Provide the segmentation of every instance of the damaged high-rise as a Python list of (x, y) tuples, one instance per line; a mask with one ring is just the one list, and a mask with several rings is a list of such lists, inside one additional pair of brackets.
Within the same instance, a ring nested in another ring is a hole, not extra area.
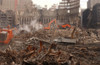
[[(62, 0), (59, 4), (58, 9), (56, 9), (56, 5), (54, 6), (52, 7), (54, 8), (51, 8), (48, 10), (45, 8), (39, 11), (41, 12), (40, 15), (41, 13), (40, 22), (41, 22), (45, 23), (43, 22), (47, 23), (51, 21), (53, 19), (57, 19), (57, 23), (58, 22), (62, 24), (78, 24), (79, 23), (78, 20), (79, 10), (80, 4), (80, 0)], [(54, 10), (49, 10), (52, 9)]]
[(62, 0), (62, 2), (60, 2), (57, 14), (57, 19), (63, 23), (75, 24), (76, 22), (77, 16), (78, 18), (80, 4), (80, 0)]
[[(39, 16), (37, 9), (33, 3), (32, 4), (32, 0), (0, 0), (0, 12), (1, 10), (0, 17), (0, 24), (1, 26), (0, 27), (5, 27), (2, 25), (3, 23), (7, 25), (4, 26), (11, 25), (12, 26), (13, 25), (15, 27), (17, 25), (30, 24), (31, 21), (35, 19), (35, 18)], [(12, 14), (10, 15), (8, 15), (6, 12), (10, 13), (9, 12)], [(4, 17), (6, 21), (3, 21), (5, 20), (1, 17)], [(12, 19), (13, 19), (13, 23), (12, 23)], [(10, 19), (11, 19), (11, 20), (7, 20)], [(9, 16), (11, 17), (8, 17)]]
[(82, 19), (82, 23), (84, 28), (100, 28), (100, 14), (99, 16), (100, 12), (100, 0), (94, 0), (96, 1), (92, 0), (89, 0), (88, 3), (88, 9), (87, 9), (83, 12)]
[(40, 14), (40, 17), (39, 21), (43, 23), (43, 24), (48, 23), (52, 20), (57, 18), (57, 12), (55, 7), (54, 6), (56, 5), (54, 5), (49, 9), (46, 8), (46, 7), (42, 9), (39, 10)]
[(87, 8), (92, 9), (95, 4), (100, 3), (100, 0), (88, 0), (87, 4)]

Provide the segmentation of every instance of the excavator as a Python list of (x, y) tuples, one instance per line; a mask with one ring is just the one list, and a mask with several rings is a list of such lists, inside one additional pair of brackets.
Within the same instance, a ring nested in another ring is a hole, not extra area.
[(48, 27), (44, 27), (45, 30), (50, 30), (51, 28), (51, 24), (54, 22), (56, 26), (56, 19), (54, 19), (51, 21), (50, 22), (48, 25)]
[(0, 29), (0, 43), (7, 44), (9, 44), (13, 38), (14, 34), (13, 36), (13, 30), (15, 30), (15, 28), (10, 29), (10, 25), (8, 25), (7, 29)]
[(44, 27), (45, 30), (50, 30), (51, 29), (51, 25), (53, 22), (56, 26), (56, 28), (62, 29), (71, 28), (71, 25), (67, 24), (63, 25), (57, 25), (56, 20), (57, 19), (54, 19), (51, 21), (50, 22), (48, 25), (48, 27)]
[(67, 24), (63, 25), (59, 25), (57, 26), (61, 29), (71, 28), (71, 25)]
[(61, 42), (65, 43), (69, 44), (67, 43), (72, 44), (76, 44), (77, 40), (78, 39), (73, 36), (75, 35), (77, 31), (76, 32), (76, 27), (72, 26), (68, 24), (62, 25), (58, 25), (56, 23), (56, 19), (55, 19), (51, 21), (50, 22), (48, 27), (44, 27), (45, 30), (50, 30), (52, 28), (50, 27), (53, 22), (56, 24), (54, 25), (57, 25), (57, 28), (62, 29), (70, 28), (71, 33), (70, 31), (71, 36), (69, 37), (64, 38), (62, 37), (54, 39), (55, 42), (61, 43)]

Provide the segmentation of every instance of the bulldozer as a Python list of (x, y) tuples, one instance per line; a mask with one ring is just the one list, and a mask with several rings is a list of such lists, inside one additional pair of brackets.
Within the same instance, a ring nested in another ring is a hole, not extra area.
[(13, 33), (13, 29), (14, 31), (15, 29), (16, 28), (10, 29), (10, 26), (9, 26), (5, 29), (0, 29), (0, 43), (7, 44), (9, 44), (13, 38), (14, 37)]

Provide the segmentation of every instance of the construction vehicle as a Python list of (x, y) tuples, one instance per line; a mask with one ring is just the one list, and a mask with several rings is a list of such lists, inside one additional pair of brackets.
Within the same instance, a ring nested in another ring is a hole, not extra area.
[(0, 43), (9, 44), (13, 38), (14, 34), (13, 36), (13, 30), (15, 30), (15, 28), (11, 29), (10, 30), (10, 26), (8, 26), (7, 29), (0, 29)]
[(63, 43), (72, 44), (76, 44), (77, 42), (77, 37), (75, 37), (76, 31), (76, 27), (72, 26), (68, 24), (62, 25), (58, 25), (56, 24), (56, 19), (55, 19), (50, 22), (48, 27), (44, 27), (45, 30), (50, 30), (51, 29), (51, 25), (54, 21), (55, 25), (57, 25), (57, 27), (57, 28), (62, 29), (66, 29), (67, 27), (71, 29), (69, 30), (65, 30), (66, 32), (70, 31), (70, 35), (69, 33), (70, 37), (65, 37), (67, 38), (61, 37), (57, 38), (53, 40), (54, 42)]
[(44, 27), (45, 30), (50, 30), (51, 28), (51, 24), (54, 22), (56, 26), (56, 19), (54, 19), (51, 21), (50, 22), (48, 25), (48, 27)]
[(71, 25), (67, 24), (63, 25), (59, 25), (57, 26), (61, 29), (71, 28)]
[(54, 23), (56, 28), (62, 29), (66, 29), (67, 27), (70, 28), (71, 28), (71, 25), (67, 24), (63, 25), (57, 25), (56, 19), (52, 19), (54, 20), (50, 21), (50, 24), (49, 22), (48, 27), (44, 27), (45, 30), (50, 30), (51, 28), (51, 24)]

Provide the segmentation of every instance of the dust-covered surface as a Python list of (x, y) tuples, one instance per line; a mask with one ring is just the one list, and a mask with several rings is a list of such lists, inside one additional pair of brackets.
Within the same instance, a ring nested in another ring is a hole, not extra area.
[[(83, 32), (84, 31), (80, 29), (80, 31), (78, 28), (78, 32), (79, 31), (81, 32), (76, 33), (75, 38), (78, 38), (82, 37), (81, 38), (80, 42), (82, 42), (81, 45), (78, 41), (79, 44), (72, 45), (60, 44), (56, 42), (53, 42), (52, 40), (59, 37), (69, 37), (71, 36), (69, 32), (68, 34), (68, 30), (40, 30), (33, 33), (32, 32), (30, 33), (21, 32), (21, 33), (15, 36), (11, 43), (6, 45), (7, 44), (1, 44), (0, 47), (0, 65), (100, 65), (100, 48), (99, 37), (99, 33), (98, 31), (98, 35), (96, 35), (97, 33), (92, 30), (86, 30)], [(90, 38), (92, 42), (89, 41)], [(93, 37), (93, 41), (92, 39)], [(96, 42), (97, 41), (99, 42)]]

